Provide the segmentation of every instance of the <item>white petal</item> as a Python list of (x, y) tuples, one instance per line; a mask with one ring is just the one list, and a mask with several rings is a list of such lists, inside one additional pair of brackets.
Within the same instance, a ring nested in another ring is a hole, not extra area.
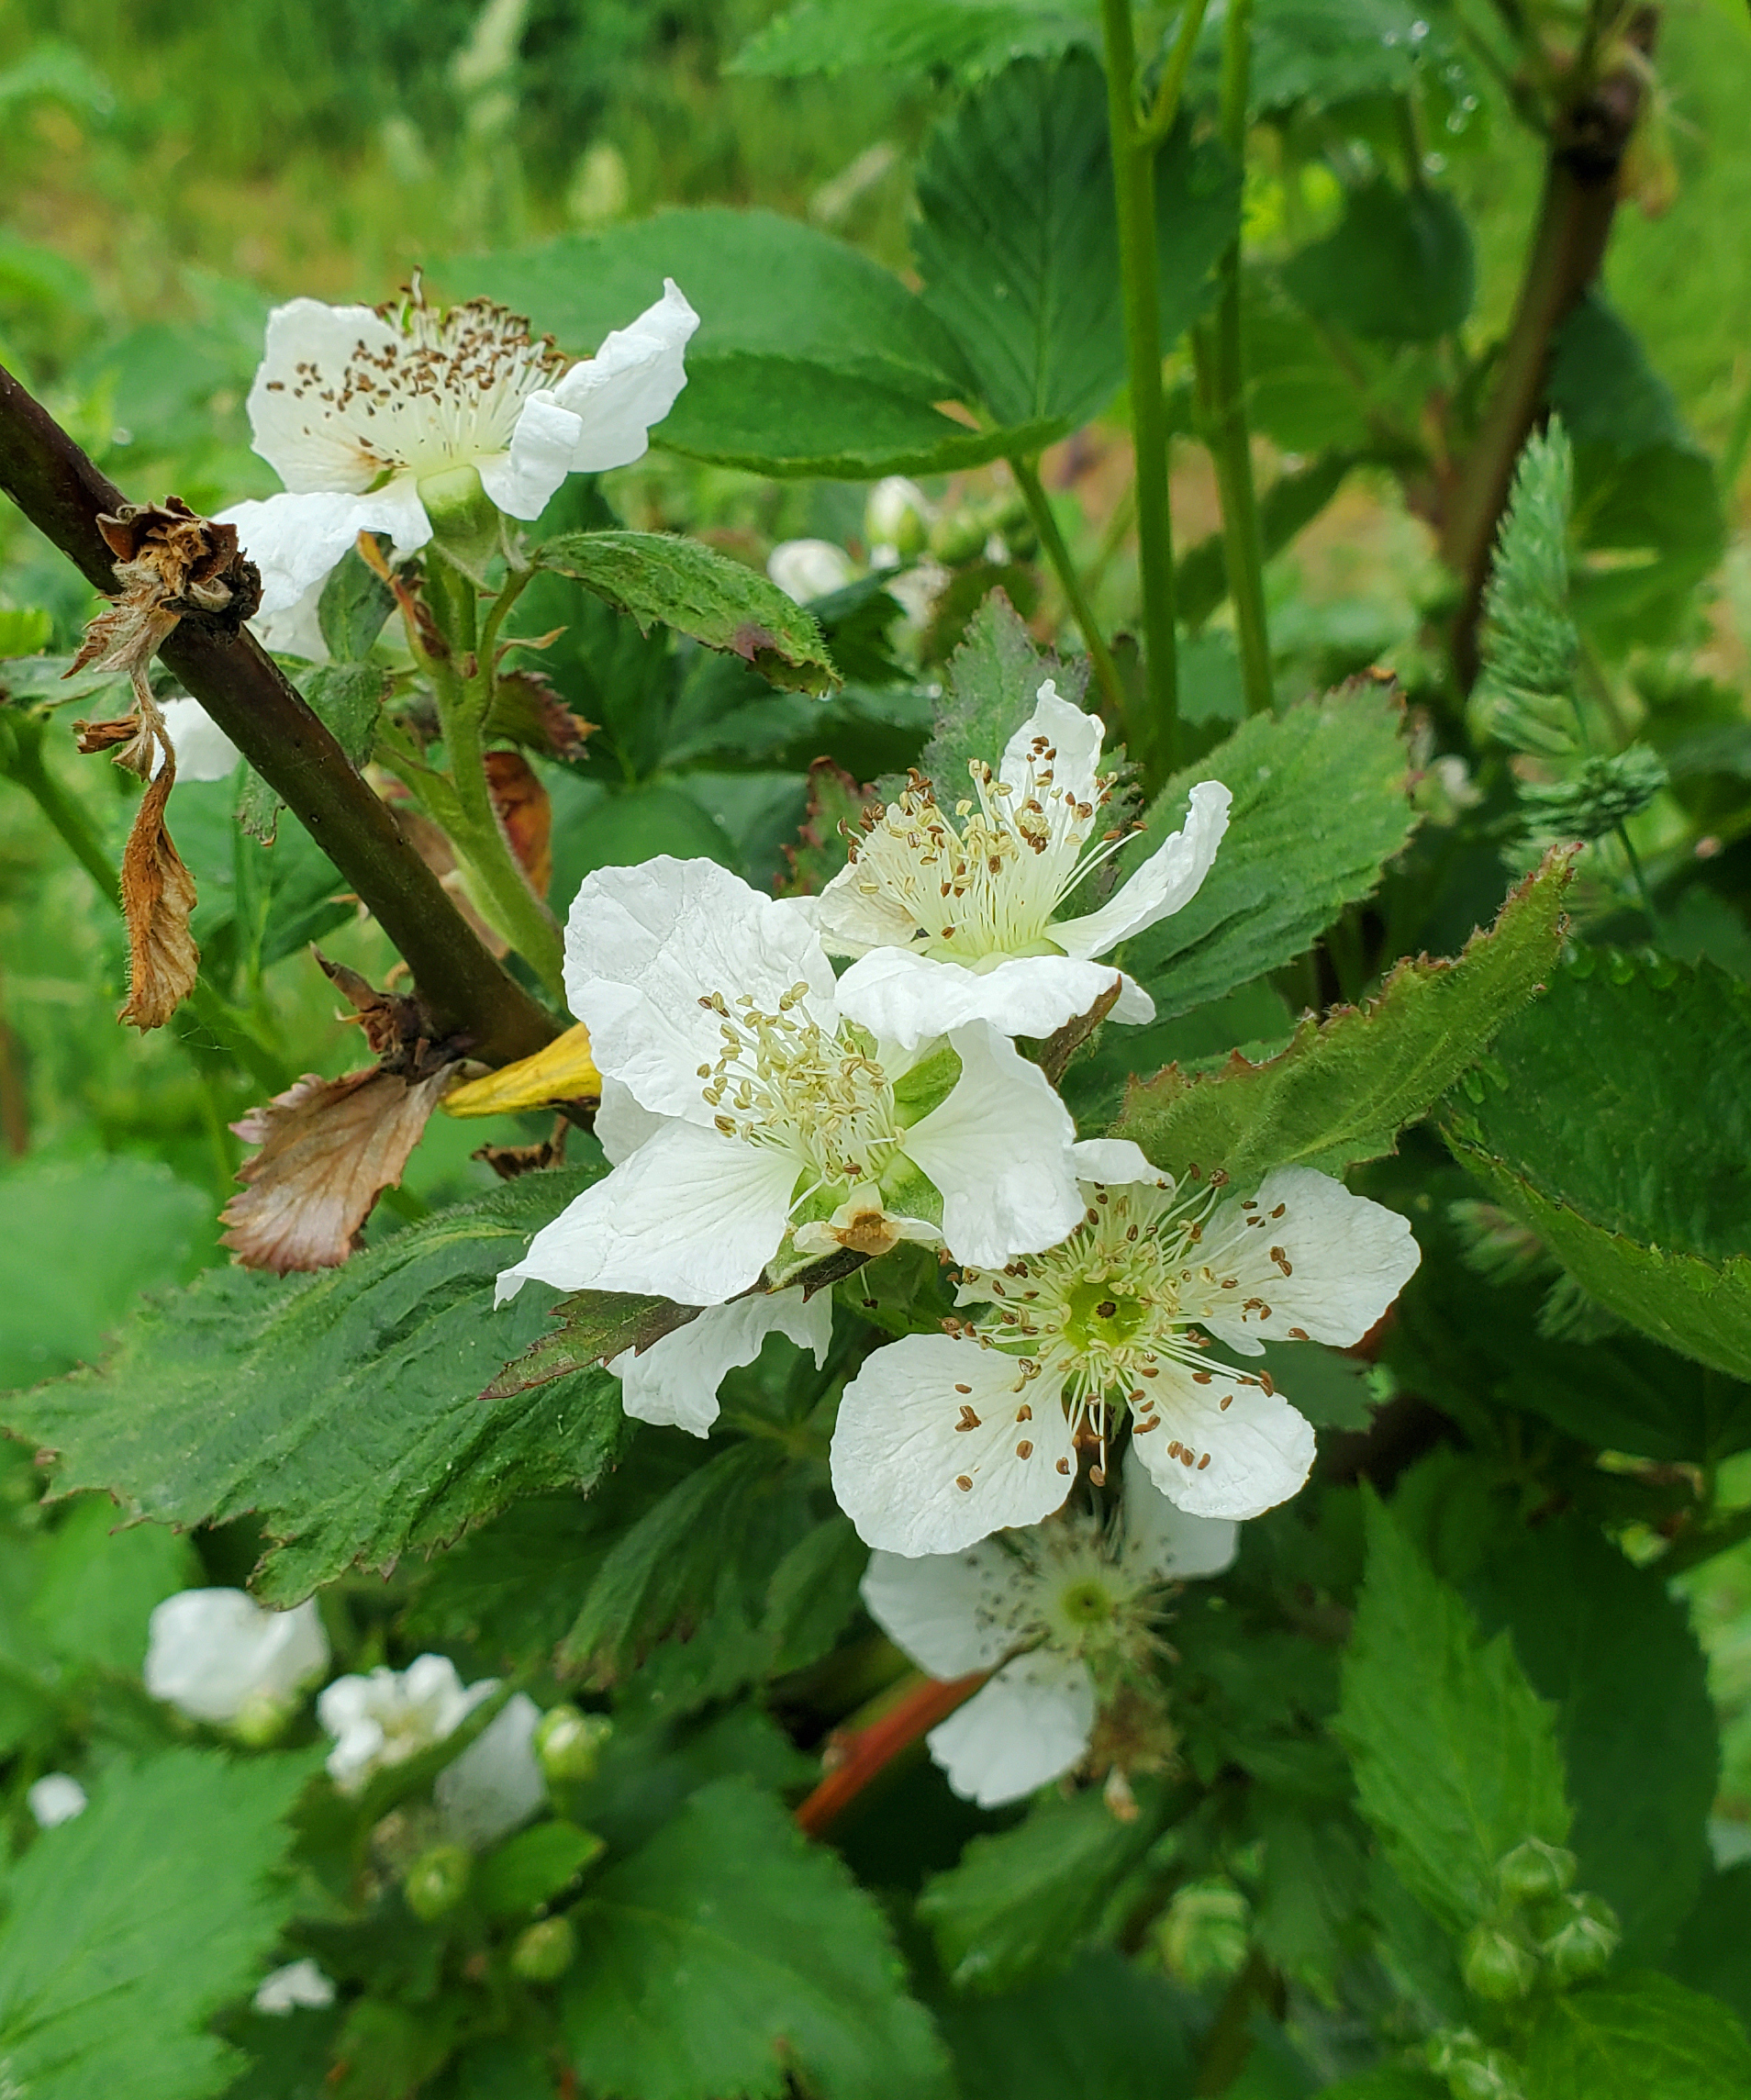
[(753, 1285), (782, 1240), (798, 1168), (788, 1153), (675, 1121), (581, 1195), (537, 1234), (522, 1260), (500, 1274), (497, 1295), (501, 1301), (530, 1277), (566, 1290), (593, 1290), (654, 1293), (685, 1304), (719, 1304)]
[(448, 1838), (474, 1851), (485, 1850), (538, 1813), (547, 1800), (547, 1782), (533, 1748), (533, 1737), (541, 1718), (541, 1711), (527, 1694), (516, 1693), (477, 1738), (435, 1780), (433, 1797)]
[(982, 1690), (925, 1738), (933, 1759), (944, 1771), (954, 1793), (991, 1809), (1023, 1797), (1071, 1769), (1086, 1752), (1093, 1728), (1096, 1705), (1094, 1685), (1086, 1663), (1049, 1649), (1040, 1649), (1008, 1663)]
[(594, 358), (571, 366), (551, 392), (553, 401), (579, 416), (583, 426), (570, 464), (574, 472), (599, 472), (630, 464), (646, 452), (648, 429), (665, 418), (686, 383), (684, 351), (700, 318), (672, 280), (665, 279), (664, 296), (622, 330), (614, 331), (604, 341)]
[(987, 1539), (965, 1552), (909, 1558), (890, 1552), (873, 1552), (860, 1591), (869, 1615), (920, 1669), (944, 1681), (995, 1666), (1013, 1643), (1012, 1624), (1018, 1608), (1037, 1585), (1017, 1559), (999, 1544)]
[(703, 1099), (697, 1067), (721, 1055), (720, 1018), (699, 1001), (717, 993), (731, 1003), (743, 993), (769, 1013), (797, 981), (811, 987), (806, 1008), (830, 1027), (837, 1018), (832, 970), (807, 917), (762, 894), (714, 862), (660, 856), (635, 866), (601, 868), (586, 877), (567, 918), (565, 978), (571, 1010), (588, 1028), (597, 1068), (625, 1084), (646, 1108), (710, 1126), (714, 1111)]
[(277, 1969), (265, 1977), (253, 1996), (252, 2006), (257, 2013), (281, 2017), (296, 2008), (322, 2009), (335, 2002), (336, 1987), (312, 1959), (306, 1958)]
[(845, 550), (833, 542), (819, 539), (801, 539), (783, 542), (775, 546), (767, 558), (766, 572), (771, 581), (797, 603), (805, 605), (839, 590), (851, 582), (857, 572)]
[(729, 1370), (755, 1361), (768, 1335), (777, 1333), (813, 1353), (818, 1368), (823, 1367), (831, 1343), (832, 1297), (830, 1290), (807, 1297), (799, 1287), (773, 1293), (758, 1293), (706, 1309), (697, 1318), (664, 1335), (642, 1352), (624, 1351), (607, 1366), (622, 1382), (622, 1403), (627, 1415), (650, 1424), (676, 1426), (703, 1438), (718, 1416), (718, 1389)]
[(314, 664), (327, 664), (331, 658), (321, 631), (319, 614), (320, 601), (327, 577), (317, 579), (289, 608), (274, 612), (255, 614), (249, 623), (264, 648), (274, 653), (299, 657)]
[[(1355, 1343), (1376, 1324), (1418, 1267), (1421, 1252), (1404, 1217), (1348, 1191), (1340, 1181), (1311, 1169), (1293, 1167), (1275, 1170), (1259, 1189), (1252, 1210), (1236, 1199), (1224, 1203), (1206, 1225), (1201, 1250), (1204, 1264), (1220, 1277), (1235, 1277), (1239, 1288), (1215, 1295), (1207, 1307), (1186, 1308), (1214, 1334), (1236, 1346), (1253, 1347), (1252, 1336), (1274, 1341), (1303, 1338), (1343, 1347)], [(1273, 1257), (1280, 1253), (1289, 1273)]]
[(1210, 1382), (1197, 1384), (1191, 1371), (1165, 1362), (1148, 1390), (1155, 1404), (1156, 1427), (1143, 1428), (1148, 1416), (1139, 1412), (1127, 1462), (1140, 1458), (1159, 1489), (1183, 1511), (1196, 1515), (1244, 1521), (1257, 1516), (1297, 1493), (1310, 1472), (1316, 1447), (1312, 1426), (1279, 1394), (1267, 1393), (1260, 1384), (1215, 1362), (1201, 1367)]
[[(363, 413), (366, 397), (359, 395), (352, 412), (338, 405), (336, 382), (361, 343), (370, 352), (401, 352), (407, 345), (399, 331), (368, 307), (333, 307), (310, 298), (298, 298), (273, 310), (267, 321), (264, 353), (247, 402), (255, 452), (274, 467), (288, 491), (365, 491), (382, 472), (382, 460), (361, 445), (370, 425)], [(308, 365), (318, 366), (331, 398), (324, 401), (322, 382), (305, 385)]]
[(1039, 1068), (1024, 1060), (1007, 1038), (978, 1023), (951, 1032), (950, 1044), (962, 1059), (962, 1074), (949, 1098), (905, 1134), (905, 1153), (931, 1179), (943, 1198), (942, 1238), (955, 1258), (982, 1267), (1000, 1266), (1017, 1255), (1036, 1252), (1055, 1245), (1079, 1223), (1084, 1208), (1069, 1159), (1075, 1131), (1067, 1111)]
[(288, 1707), (303, 1686), (327, 1668), (329, 1646), (313, 1599), (285, 1613), (264, 1610), (240, 1590), (210, 1588), (181, 1592), (156, 1606), (149, 1623), (149, 1646), (143, 1673), (147, 1691), (196, 1720), (228, 1726), (258, 1702)]
[(26, 1803), (31, 1815), (41, 1829), (53, 1828), (80, 1815), (88, 1804), (88, 1796), (83, 1786), (69, 1774), (58, 1771), (45, 1774), (27, 1789)]
[[(853, 962), (839, 984), (840, 1010), (876, 1033), (908, 1047), (973, 1022), (984, 1022), (1006, 1035), (1044, 1038), (1094, 1006), (1122, 977), (1111, 965), (1065, 956), (1043, 955), (1008, 958), (982, 970), (893, 946), (876, 946)], [(877, 914), (858, 910), (847, 897), (847, 910), (823, 927), (823, 942), (837, 952), (847, 952), (847, 929), (874, 927)], [(1154, 1016), (1153, 1001), (1143, 1019)]]
[(584, 427), (581, 417), (554, 400), (550, 391), (543, 388), (523, 404), (507, 452), (480, 458), (475, 463), (486, 496), (501, 512), (521, 519), (536, 519), (570, 473)]
[(1073, 1147), (1072, 1156), (1078, 1180), (1111, 1188), (1133, 1184), (1155, 1186), (1169, 1178), (1153, 1164), (1133, 1141), (1110, 1139), (1079, 1140)]
[(1053, 923), (1053, 936), (1067, 952), (1079, 956), (1099, 956), (1130, 936), (1183, 908), (1196, 893), (1209, 871), (1227, 827), (1232, 794), (1222, 783), (1209, 780), (1192, 788), (1187, 822), (1147, 860), (1103, 907), (1082, 917)]
[[(812, 916), (823, 946), (833, 955), (864, 956), (870, 950), (906, 949), (916, 929), (910, 914), (882, 887), (871, 893), (860, 887), (858, 865), (853, 862), (831, 878), (819, 898), (803, 900), (812, 908)], [(891, 1036), (894, 1031), (878, 1029), (875, 1032)]]
[(610, 1165), (619, 1166), (644, 1143), (668, 1126), (673, 1119), (643, 1108), (629, 1089), (617, 1079), (603, 1078), (599, 1101), (591, 1128)]
[(1232, 1520), (1194, 1515), (1182, 1511), (1155, 1487), (1144, 1465), (1126, 1464), (1122, 1482), (1122, 1561), (1129, 1571), (1175, 1581), (1209, 1577), (1221, 1572), (1232, 1564), (1238, 1550), (1238, 1525)]
[(909, 1335), (874, 1351), (843, 1392), (830, 1452), (834, 1495), (867, 1545), (908, 1557), (956, 1552), (1001, 1529), (1035, 1524), (1059, 1507), (1074, 1481), (1075, 1455), (1061, 1399), (1040, 1381), (1024, 1381), (1014, 1358), (944, 1335)]
[(400, 476), (374, 493), (286, 493), (230, 507), (217, 520), (237, 525), (241, 549), (262, 572), (262, 599), (258, 618), (286, 613), (324, 580), (364, 530), (389, 533), (398, 555), (415, 552), (430, 539), (430, 528), (411, 477)]
[(1053, 763), (1054, 785), (1081, 803), (1097, 804), (1096, 786), (1104, 727), (1101, 719), (1062, 698), (1051, 679), (1039, 687), (1036, 707), (1028, 720), (1009, 739), (998, 768), (998, 778), (1018, 788), (1028, 779), (1031, 748), (1039, 738), (1045, 737), (1058, 754)]
[(212, 719), (202, 705), (193, 698), (183, 698), (165, 700), (159, 705), (176, 758), (178, 782), (228, 779), (239, 763), (239, 749)]

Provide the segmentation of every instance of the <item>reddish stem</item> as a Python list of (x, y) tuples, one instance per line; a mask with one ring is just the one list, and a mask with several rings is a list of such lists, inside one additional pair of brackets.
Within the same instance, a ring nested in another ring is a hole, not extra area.
[(965, 1702), (986, 1682), (990, 1673), (982, 1671), (952, 1681), (940, 1681), (914, 1674), (884, 1698), (881, 1711), (863, 1727), (836, 1731), (829, 1739), (825, 1776), (796, 1811), (796, 1822), (806, 1835), (818, 1838), (887, 1765)]

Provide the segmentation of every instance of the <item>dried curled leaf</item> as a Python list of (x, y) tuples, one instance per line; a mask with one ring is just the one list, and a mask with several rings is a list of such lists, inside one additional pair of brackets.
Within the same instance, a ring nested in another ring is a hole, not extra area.
[(165, 806), (176, 776), (173, 754), (163, 738), (164, 763), (156, 778), (148, 782), (123, 855), (120, 876), (121, 900), (129, 940), (129, 992), (117, 1018), (144, 1032), (163, 1025), (194, 987), (198, 974), (199, 950), (190, 932), (190, 921), (196, 900), (195, 882), (176, 850), (164, 821)]
[(224, 1239), (245, 1267), (280, 1273), (340, 1266), (352, 1250), (354, 1238), (382, 1190), (397, 1181), (454, 1067), (444, 1067), (418, 1080), (377, 1067), (329, 1081), (311, 1074), (231, 1127), (239, 1136), (262, 1147), (238, 1172), (246, 1188), (223, 1212)]
[(553, 877), (551, 842), (552, 813), (548, 791), (519, 752), (497, 749), (485, 753), (485, 770), (493, 805), (514, 853), (538, 898), (545, 898)]
[(92, 622), (67, 676), (89, 666), (129, 675), (139, 691), (151, 656), (186, 613), (219, 619), (234, 631), (259, 608), (261, 598), (260, 572), (240, 551), (236, 526), (206, 520), (173, 495), (162, 505), (123, 506), (117, 514), (98, 517), (98, 528), (116, 560), (115, 572), (122, 589)]

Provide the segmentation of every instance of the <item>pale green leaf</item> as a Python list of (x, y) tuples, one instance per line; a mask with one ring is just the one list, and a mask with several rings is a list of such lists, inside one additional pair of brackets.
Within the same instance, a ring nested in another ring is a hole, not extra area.
[(943, 2029), (954, 2060), (962, 2100), (1189, 2100), (1195, 2089), (1186, 2002), (1162, 1976), (1111, 1952), (1085, 1956), (1063, 1975), (1044, 1979), (1009, 1995), (953, 2004), (942, 2016)]
[(1065, 0), (800, 0), (760, 28), (737, 53), (727, 72), (785, 78), (864, 69), (921, 73), (945, 68), (979, 73), (1021, 54), (1054, 51), (1093, 34), (1092, 11)]
[(1751, 2046), (1736, 2018), (1721, 2004), (1656, 1973), (1636, 1973), (1551, 1999), (1535, 2027), (1526, 2054), (1525, 2100), (1741, 2100), (1751, 2088)]
[(1476, 285), (1470, 229), (1449, 193), (1422, 184), (1407, 192), (1378, 177), (1347, 193), (1343, 218), (1332, 233), (1299, 251), (1282, 266), (1283, 281), (1296, 298), (1316, 318), (1366, 339), (1393, 342), (1431, 341), (1458, 329), (1469, 312)]

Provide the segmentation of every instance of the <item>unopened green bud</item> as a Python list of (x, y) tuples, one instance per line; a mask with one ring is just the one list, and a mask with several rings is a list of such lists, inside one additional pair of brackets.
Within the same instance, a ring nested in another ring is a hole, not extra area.
[(230, 1726), (230, 1732), (237, 1740), (251, 1748), (265, 1748), (278, 1740), (284, 1729), (291, 1711), (286, 1702), (269, 1693), (258, 1692), (247, 1696)]
[(1444, 2081), (1453, 2100), (1522, 2100), (1511, 2061), (1501, 2052), (1486, 2047), (1476, 2034), (1467, 2029), (1447, 2030), (1433, 2035), (1425, 2047), (1425, 2060), (1432, 2071)]
[(512, 1972), (523, 1981), (534, 1983), (552, 1983), (563, 1974), (576, 1956), (576, 1933), (568, 1916), (556, 1916), (541, 1920), (527, 1927), (514, 1943), (508, 1961)]
[(1524, 1905), (1545, 1902), (1557, 1896), (1573, 1884), (1578, 1864), (1574, 1853), (1536, 1838), (1529, 1838), (1505, 1855), (1497, 1866), (1497, 1881), (1505, 1898), (1512, 1904)]
[(613, 1731), (613, 1724), (607, 1716), (586, 1714), (569, 1703), (552, 1708), (539, 1726), (534, 1737), (537, 1753), (548, 1781), (557, 1783), (587, 1782), (597, 1774), (602, 1748)]
[(1593, 1894), (1568, 1893), (1539, 1914), (1540, 1946), (1557, 1979), (1564, 1986), (1580, 1983), (1604, 1972), (1622, 1940), (1618, 1919), (1611, 1905)]
[(417, 485), (419, 500), (431, 523), (435, 542), (466, 569), (480, 572), (499, 550), (501, 540), (500, 515), (485, 490), (478, 472), (473, 464), (463, 464), (422, 476)]
[(473, 1868), (473, 1859), (467, 1850), (457, 1845), (441, 1845), (423, 1853), (411, 1864), (403, 1881), (403, 1893), (410, 1910), (424, 1922), (435, 1922), (455, 1909), (466, 1893)]
[(1528, 1996), (1537, 1981), (1538, 1964), (1534, 1951), (1513, 1934), (1494, 1924), (1481, 1923), (1467, 1935), (1462, 1952), (1462, 1972), (1467, 1991), (1489, 2003), (1508, 2004)]
[(929, 531), (929, 552), (947, 566), (954, 567), (971, 562), (980, 554), (991, 531), (983, 514), (976, 511), (962, 511), (939, 518)]

